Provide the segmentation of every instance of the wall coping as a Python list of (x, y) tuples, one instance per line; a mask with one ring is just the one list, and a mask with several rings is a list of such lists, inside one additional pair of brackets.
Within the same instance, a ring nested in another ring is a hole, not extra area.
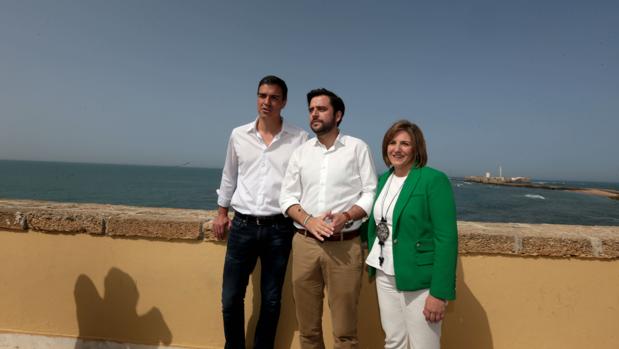
[[(216, 211), (189, 209), (157, 208), (117, 205), (64, 203), (28, 200), (10, 200), (0, 199), (0, 229), (16, 232), (35, 232), (69, 234), (86, 234), (126, 238), (154, 239), (176, 241), (217, 241), (211, 230), (212, 219), (216, 216)], [(458, 221), (459, 253), (466, 255), (484, 254), (499, 255), (597, 259), (610, 260), (619, 259), (619, 226), (594, 226), (543, 224), (498, 223)]]

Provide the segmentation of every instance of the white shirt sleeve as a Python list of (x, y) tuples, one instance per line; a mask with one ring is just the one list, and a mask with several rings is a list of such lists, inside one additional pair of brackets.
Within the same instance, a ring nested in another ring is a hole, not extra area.
[(280, 194), (279, 204), (283, 214), (287, 216), (286, 212), (289, 207), (300, 203), (302, 188), (300, 174), (300, 163), (299, 158), (302, 147), (298, 147), (293, 153), (290, 158), (282, 184)]
[(238, 159), (234, 145), (233, 137), (235, 136), (233, 131), (229, 139), (224, 167), (222, 173), (220, 188), (216, 191), (218, 195), (217, 204), (221, 207), (229, 207), (233, 195), (237, 185), (238, 167)]
[(355, 204), (360, 207), (365, 211), (367, 216), (373, 213), (371, 211), (373, 205), (377, 182), (376, 172), (372, 156), (368, 146), (364, 143), (362, 147), (358, 147), (358, 151), (357, 154), (360, 178), (362, 183), (362, 190), (361, 195)]

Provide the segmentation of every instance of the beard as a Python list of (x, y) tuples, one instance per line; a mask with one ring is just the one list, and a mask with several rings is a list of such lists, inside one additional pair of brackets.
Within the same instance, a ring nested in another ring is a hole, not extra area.
[[(318, 136), (320, 136), (328, 133), (336, 127), (338, 127), (336, 125), (335, 118), (333, 118), (329, 121), (324, 122), (319, 120), (311, 121), (310, 123), (310, 127), (314, 133)], [(319, 125), (315, 126), (314, 127), (314, 122), (319, 122)]]

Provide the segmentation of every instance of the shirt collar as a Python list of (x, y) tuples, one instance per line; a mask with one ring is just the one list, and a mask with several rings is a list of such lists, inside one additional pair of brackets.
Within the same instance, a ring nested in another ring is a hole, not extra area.
[[(347, 136), (343, 135), (342, 132), (338, 132), (338, 134), (335, 140), (334, 145), (339, 144), (342, 146), (346, 146), (346, 142)], [(323, 146), (318, 139), (318, 137), (313, 137), (315, 138), (314, 145), (317, 146)]]
[[(246, 130), (247, 133), (251, 133), (258, 134), (257, 126), (258, 120), (258, 115), (254, 121), (254, 122), (248, 124)], [(292, 133), (290, 131), (290, 127), (283, 117), (282, 118), (282, 128), (278, 134), (288, 133)]]

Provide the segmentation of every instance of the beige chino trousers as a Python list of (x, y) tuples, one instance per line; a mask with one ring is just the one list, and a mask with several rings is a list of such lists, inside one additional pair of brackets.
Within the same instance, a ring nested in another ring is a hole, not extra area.
[(363, 266), (361, 245), (359, 237), (349, 240), (320, 242), (311, 237), (295, 234), (292, 245), (292, 272), (293, 292), (300, 335), (301, 349), (325, 349), (322, 328), (323, 301), (325, 285), (327, 290), (328, 303), (331, 311), (334, 342), (334, 349), (358, 348), (357, 327), (357, 314)]

